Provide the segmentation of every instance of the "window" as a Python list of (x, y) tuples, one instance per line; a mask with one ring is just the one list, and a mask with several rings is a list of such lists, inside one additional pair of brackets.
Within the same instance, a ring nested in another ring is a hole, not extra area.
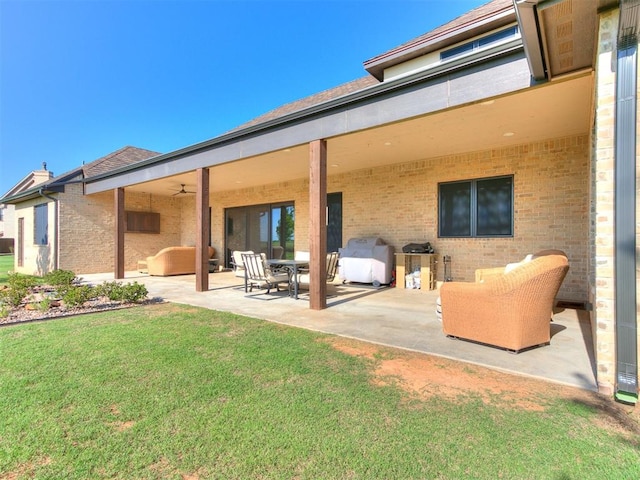
[(516, 38), (519, 34), (517, 25), (491, 34), (441, 52), (440, 57), (441, 60), (446, 60), (464, 55), (488, 47)]
[(513, 236), (513, 176), (491, 178), (439, 184), (439, 237), (504, 237)]
[(48, 204), (44, 204), (36, 205), (34, 208), (34, 245), (48, 245)]

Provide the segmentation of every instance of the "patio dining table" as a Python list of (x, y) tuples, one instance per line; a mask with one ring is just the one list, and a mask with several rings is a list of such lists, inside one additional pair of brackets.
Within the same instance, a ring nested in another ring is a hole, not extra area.
[(309, 267), (309, 260), (279, 259), (268, 259), (266, 263), (270, 266), (280, 266), (286, 268), (289, 273), (290, 279), (290, 283), (293, 282), (294, 292), (294, 298), (298, 299), (299, 284), (298, 281), (298, 271), (299, 267)]

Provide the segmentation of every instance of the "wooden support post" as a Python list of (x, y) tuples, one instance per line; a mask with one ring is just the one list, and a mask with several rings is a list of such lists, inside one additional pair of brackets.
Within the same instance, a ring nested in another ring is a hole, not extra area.
[(326, 140), (315, 140), (310, 143), (310, 179), (309, 183), (310, 205), (310, 236), (309, 240), (310, 254), (310, 283), (309, 287), (310, 299), (310, 309), (319, 310), (326, 308), (327, 281), (326, 276), (327, 232), (327, 153)]
[(121, 187), (114, 190), (114, 204), (115, 226), (114, 251), (114, 275), (115, 279), (123, 279), (125, 275), (125, 252), (124, 248), (125, 216), (125, 193), (124, 188)]
[(196, 204), (196, 291), (201, 292), (209, 290), (209, 261), (208, 248), (210, 240), (208, 237), (209, 233), (209, 168), (198, 168), (197, 173)]

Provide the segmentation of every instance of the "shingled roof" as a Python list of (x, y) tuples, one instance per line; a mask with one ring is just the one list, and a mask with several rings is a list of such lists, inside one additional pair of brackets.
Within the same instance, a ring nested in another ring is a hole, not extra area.
[(229, 133), (256, 125), (300, 111), (305, 109), (363, 89), (380, 82), (371, 76), (366, 76), (338, 86), (289, 103), (281, 106), (255, 118), (231, 130)]
[(85, 178), (97, 175), (111, 171), (121, 167), (125, 166), (160, 155), (160, 153), (131, 146), (127, 146), (82, 166), (83, 173)]

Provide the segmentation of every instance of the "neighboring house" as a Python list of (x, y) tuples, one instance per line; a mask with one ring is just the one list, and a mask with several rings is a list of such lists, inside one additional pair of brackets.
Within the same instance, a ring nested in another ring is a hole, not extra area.
[[(41, 183), (32, 182), (25, 188), (13, 191), (7, 204), (13, 210), (15, 266), (14, 270), (19, 273), (41, 275), (57, 268), (87, 273), (103, 271), (107, 268), (104, 259), (112, 256), (113, 244), (111, 236), (105, 238), (105, 232), (114, 228), (113, 218), (105, 214), (105, 210), (111, 210), (109, 202), (100, 196), (86, 197), (84, 193), (84, 178), (113, 170), (157, 155), (159, 153), (133, 147), (126, 147), (58, 176), (40, 176)], [(145, 197), (144, 201), (140, 201), (139, 209), (149, 211), (149, 197)], [(131, 255), (138, 257), (135, 249)]]
[[(16, 233), (15, 232), (15, 207), (11, 204), (4, 204), (0, 203), (0, 253), (6, 253), (13, 250)], [(12, 187), (3, 197), (8, 197), (15, 196), (47, 181), (53, 177), (53, 172), (47, 170), (47, 163), (43, 162), (41, 170), (36, 170), (31, 172)]]
[[(59, 236), (59, 242), (73, 242), (74, 262), (63, 257), (61, 244), (59, 265), (74, 265), (77, 272), (113, 269), (117, 278), (160, 245), (195, 244), (201, 261), (196, 276), (196, 290), (208, 290), (205, 246), (210, 242), (228, 263), (230, 250), (249, 249), (269, 253), (273, 247), (285, 247), (287, 257), (295, 250), (310, 250), (311, 263), (310, 309), (325, 308), (325, 283), (320, 281), (326, 252), (344, 244), (350, 237), (379, 236), (398, 250), (406, 243), (429, 240), (439, 255), (450, 255), (452, 279), (472, 282), (474, 269), (507, 264), (544, 248), (565, 250), (571, 266), (558, 297), (585, 306), (591, 321), (598, 383), (601, 391), (637, 397), (638, 336), (636, 302), (638, 228), (636, 222), (637, 80), (638, 0), (494, 0), (418, 38), (364, 62), (366, 77), (284, 106), (211, 140), (112, 170), (78, 177), (77, 202), (92, 206), (73, 215), (100, 215), (102, 221), (92, 225), (91, 238), (101, 238), (102, 245), (86, 244), (87, 226)], [(159, 234), (125, 233), (126, 211), (160, 212)], [(184, 183), (193, 194), (173, 195)], [(2, 199), (21, 208), (20, 197)]]

